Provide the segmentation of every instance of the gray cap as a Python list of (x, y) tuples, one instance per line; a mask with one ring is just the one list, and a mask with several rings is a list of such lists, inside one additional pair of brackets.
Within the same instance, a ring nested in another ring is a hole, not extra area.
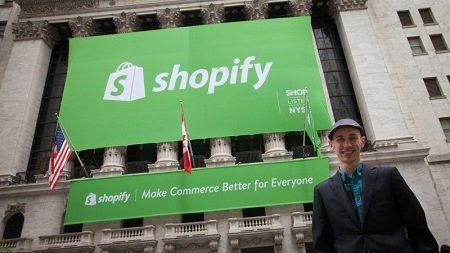
[(344, 127), (352, 127), (357, 128), (360, 132), (362, 136), (364, 131), (362, 126), (355, 121), (356, 120), (345, 118), (347, 119), (341, 119), (334, 124), (331, 129), (328, 135), (329, 140), (332, 140), (334, 132), (338, 129)]

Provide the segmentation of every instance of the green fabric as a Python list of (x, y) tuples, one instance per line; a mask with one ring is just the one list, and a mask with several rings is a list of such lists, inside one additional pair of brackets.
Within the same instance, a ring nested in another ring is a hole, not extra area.
[(190, 140), (220, 137), (304, 130), (305, 104), (302, 100), (307, 86), (316, 130), (330, 129), (331, 123), (319, 74), (313, 45), (310, 16), (289, 18), (238, 22), (138, 32), (70, 39), (68, 72), (61, 105), (60, 118), (75, 150), (158, 142), (177, 141), (181, 140), (180, 99), (183, 103)]

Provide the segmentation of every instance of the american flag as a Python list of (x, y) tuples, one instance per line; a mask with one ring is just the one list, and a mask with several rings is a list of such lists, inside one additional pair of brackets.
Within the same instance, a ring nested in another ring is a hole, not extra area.
[(48, 182), (50, 189), (54, 189), (57, 183), (67, 161), (71, 153), (69, 146), (58, 123), (55, 135), (54, 143), (53, 143), (50, 157), (49, 170), (49, 180)]
[(187, 173), (191, 174), (192, 170), (191, 156), (189, 148), (189, 143), (187, 131), (186, 126), (184, 114), (183, 110), (182, 109), (181, 118), (182, 137), (183, 157), (183, 163), (184, 169)]

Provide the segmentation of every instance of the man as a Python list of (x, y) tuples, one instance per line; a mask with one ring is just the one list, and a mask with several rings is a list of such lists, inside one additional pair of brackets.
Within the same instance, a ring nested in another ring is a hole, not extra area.
[(328, 136), (330, 145), (334, 150), (339, 161), (339, 169), (335, 175), (316, 186), (314, 190), (313, 219), (312, 230), (315, 252), (326, 253), (416, 253), (438, 253), (438, 244), (428, 228), (424, 212), (416, 197), (404, 180), (397, 169), (393, 167), (368, 167), (360, 162), (360, 153), (365, 141), (363, 134), (363, 128), (355, 121), (351, 119), (341, 119), (334, 124)]

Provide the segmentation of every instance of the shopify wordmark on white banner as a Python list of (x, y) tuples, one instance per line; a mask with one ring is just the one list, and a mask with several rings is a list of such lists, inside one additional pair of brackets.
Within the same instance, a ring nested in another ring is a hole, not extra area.
[(167, 90), (173, 90), (178, 89), (182, 90), (186, 89), (188, 84), (191, 87), (197, 89), (201, 88), (207, 85), (208, 89), (207, 94), (214, 94), (217, 87), (227, 84), (227, 83), (231, 85), (238, 83), (238, 77), (240, 74), (240, 83), (243, 84), (247, 83), (249, 74), (252, 71), (256, 73), (257, 81), (251, 85), (256, 91), (263, 86), (269, 74), (273, 62), (268, 62), (264, 64), (254, 62), (256, 58), (255, 56), (248, 56), (242, 63), (238, 57), (233, 60), (234, 65), (230, 68), (226, 66), (222, 66), (214, 67), (210, 70), (204, 69), (198, 69), (190, 73), (184, 70), (180, 70), (182, 65), (178, 64), (174, 65), (171, 73), (167, 72), (160, 73), (155, 77), (155, 81), (159, 86), (153, 88), (152, 92), (159, 92)]

